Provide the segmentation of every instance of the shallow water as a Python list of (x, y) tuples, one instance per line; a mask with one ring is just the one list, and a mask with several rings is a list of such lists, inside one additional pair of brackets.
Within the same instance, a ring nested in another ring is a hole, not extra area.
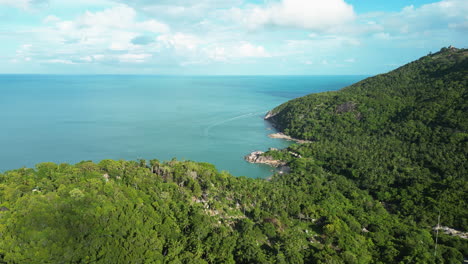
[(169, 160), (173, 158), (214, 163), (219, 170), (226, 170), (237, 176), (268, 177), (272, 169), (264, 165), (250, 164), (243, 160), (243, 156), (255, 150), (265, 150), (271, 147), (282, 148), (290, 144), (283, 140), (267, 138), (268, 134), (273, 133), (268, 123), (263, 121), (264, 114), (275, 106), (294, 98), (316, 92), (336, 90), (360, 80), (365, 76), (327, 76), (183, 77), (155, 76), (74, 76), (52, 75), (0, 75), (0, 171), (22, 167), (32, 167), (37, 163), (45, 161), (75, 163), (83, 160), (122, 159), (150, 159)]

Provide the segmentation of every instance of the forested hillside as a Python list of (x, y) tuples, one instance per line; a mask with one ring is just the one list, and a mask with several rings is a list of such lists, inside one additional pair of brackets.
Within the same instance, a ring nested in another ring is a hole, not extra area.
[[(23, 168), (0, 174), (0, 263), (460, 263), (468, 254), (468, 240), (439, 233), (437, 249), (434, 228), (440, 211), (441, 225), (467, 231), (467, 161), (468, 141), (467, 98), (468, 50), (445, 49), (438, 53), (425, 57), (387, 74), (373, 77), (339, 91), (307, 96), (289, 102), (273, 110), (270, 120), (290, 136), (314, 141), (265, 154), (286, 161), (291, 168), (291, 174), (273, 176), (271, 180), (234, 177), (226, 172), (218, 172), (212, 164), (187, 161), (122, 161), (106, 160), (96, 163), (85, 161), (75, 165), (47, 163), (38, 164), (34, 169)], [(290, 151), (301, 154), (294, 157)]]
[[(290, 101), (271, 111), (268, 118), (281, 130), (293, 137), (314, 141), (313, 143), (293, 146), (287, 151), (295, 151), (304, 157), (300, 162), (305, 163), (310, 162), (317, 163), (328, 172), (345, 176), (363, 190), (367, 191), (376, 199), (384, 203), (386, 209), (393, 214), (399, 215), (404, 219), (412, 219), (422, 226), (434, 225), (440, 211), (442, 224), (464, 230), (468, 230), (468, 154), (468, 50), (450, 47), (429, 55), (388, 73), (369, 78), (339, 91), (310, 95)], [(294, 162), (299, 162), (285, 152), (269, 154)], [(295, 169), (296, 174), (302, 169)]]
[(211, 164), (173, 161), (159, 164), (158, 160), (134, 162), (105, 160), (97, 164), (85, 162), (74, 165), (46, 163), (37, 165), (36, 169), (20, 169), (0, 175), (0, 261), (8, 263), (343, 263), (388, 263), (400, 261), (407, 263), (457, 263), (463, 256), (456, 248), (466, 252), (466, 242), (441, 235), (437, 257), (433, 255), (434, 241), (430, 228), (419, 228), (411, 221), (402, 220), (386, 211), (383, 205), (358, 188), (346, 178), (330, 173), (311, 163), (307, 165), (307, 173), (275, 178), (271, 181), (257, 180), (243, 177), (237, 178), (225, 173), (219, 173)]

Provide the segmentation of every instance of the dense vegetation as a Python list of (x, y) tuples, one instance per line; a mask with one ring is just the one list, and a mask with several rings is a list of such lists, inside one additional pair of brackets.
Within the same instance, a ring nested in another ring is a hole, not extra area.
[(418, 228), (412, 221), (403, 221), (388, 213), (384, 207), (346, 178), (328, 173), (313, 164), (307, 164), (308, 175), (289, 177), (275, 177), (273, 181), (256, 180), (243, 177), (238, 178), (218, 172), (211, 164), (173, 161), (162, 164), (155, 160), (148, 163), (105, 160), (98, 164), (83, 162), (75, 165), (46, 163), (37, 165), (36, 169), (19, 169), (1, 175), (0, 200), (3, 209), (0, 213), (0, 260), (9, 263), (273, 263), (387, 263), (397, 261), (412, 263), (451, 261), (459, 260), (462, 256), (453, 246), (460, 247), (464, 242), (447, 239), (451, 244), (440, 245), (437, 258), (433, 256), (434, 243), (430, 230)]
[(310, 162), (318, 163), (327, 172), (342, 175), (351, 180), (361, 189), (369, 192), (375, 199), (384, 203), (387, 210), (404, 218), (414, 220), (421, 226), (433, 226), (440, 212), (442, 224), (467, 231), (468, 227), (468, 87), (468, 49), (443, 48), (440, 52), (426, 56), (389, 73), (370, 78), (336, 92), (314, 94), (293, 100), (274, 109), (269, 120), (291, 137), (315, 141), (311, 144), (295, 145), (281, 152), (268, 154), (289, 161), (294, 161), (289, 152), (294, 151), (303, 157), (303, 163)]
[[(82, 162), (75, 165), (46, 163), (37, 165), (35, 169), (24, 168), (0, 174), (0, 263), (406, 263), (460, 263), (468, 253), (468, 245), (465, 239), (440, 234), (436, 252), (434, 227), (440, 210), (442, 224), (466, 230), (468, 122), (467, 117), (467, 51), (450, 49), (421, 59), (388, 74), (371, 78), (337, 92), (313, 95), (291, 101), (275, 109), (272, 120), (289, 135), (315, 141), (307, 144), (293, 145), (284, 151), (271, 151), (267, 154), (287, 161), (292, 169), (289, 175), (275, 175), (270, 181), (231, 176), (225, 172), (219, 172), (210, 164), (174, 160), (162, 163), (157, 160)], [(291, 156), (288, 151), (300, 153), (301, 157)]]

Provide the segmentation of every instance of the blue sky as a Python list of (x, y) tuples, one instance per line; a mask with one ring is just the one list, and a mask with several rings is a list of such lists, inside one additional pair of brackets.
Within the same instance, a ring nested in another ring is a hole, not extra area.
[(357, 74), (370, 75), (386, 72), (445, 46), (467, 47), (468, 37), (468, 0), (425, 1), (341, 0), (125, 0), (0, 0), (0, 73), (83, 74), (136, 74), (233, 75), (312, 75)]

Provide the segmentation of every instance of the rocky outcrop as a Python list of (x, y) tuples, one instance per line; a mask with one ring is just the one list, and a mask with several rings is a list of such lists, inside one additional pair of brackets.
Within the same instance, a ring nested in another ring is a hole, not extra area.
[(274, 128), (281, 131), (282, 129), (281, 125), (280, 124), (277, 119), (277, 115), (281, 112), (278, 112), (274, 113), (273, 110), (271, 110), (265, 115), (264, 120), (268, 121), (272, 126)]
[(107, 182), (108, 182), (110, 178), (109, 173), (108, 175), (107, 173), (103, 175), (104, 180)]
[(251, 163), (266, 164), (275, 167), (280, 167), (286, 165), (286, 163), (282, 161), (273, 159), (272, 157), (268, 156), (263, 156), (264, 152), (260, 151), (255, 151), (244, 157), (247, 162)]
[(268, 135), (271, 138), (284, 139), (290, 141), (294, 141), (300, 144), (307, 143), (311, 143), (312, 141), (296, 139), (289, 136), (283, 133), (276, 133)]
[(349, 102), (344, 103), (337, 106), (336, 107), (335, 113), (340, 114), (355, 111), (356, 109), (357, 104), (353, 102), (349, 101)]
[(449, 227), (443, 226), (436, 226), (432, 229), (434, 229), (434, 231), (440, 230), (442, 232), (448, 235), (455, 236), (459, 237), (463, 239), (468, 239), (468, 233), (466, 232), (459, 231)]
[(265, 115), (264, 120), (269, 120), (278, 114), (276, 113), (272, 113), (274, 112), (270, 111)]
[(336, 106), (335, 113), (338, 114), (342, 114), (350, 112), (354, 112), (356, 120), (360, 121), (362, 119), (362, 115), (361, 112), (357, 111), (357, 103), (355, 103), (350, 101), (343, 104)]

